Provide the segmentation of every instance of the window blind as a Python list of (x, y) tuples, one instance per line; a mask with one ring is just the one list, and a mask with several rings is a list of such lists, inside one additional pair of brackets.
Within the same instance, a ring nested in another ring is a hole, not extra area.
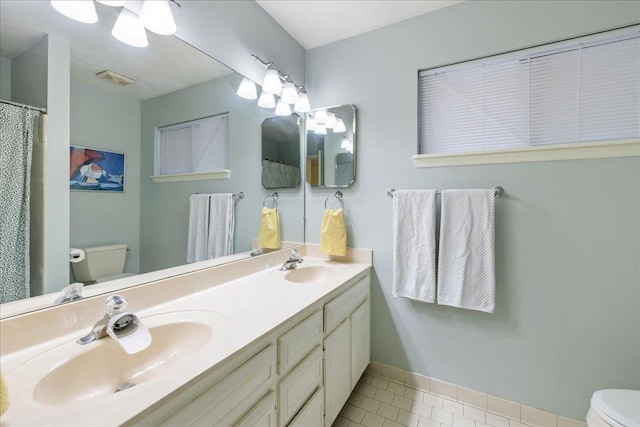
[(228, 169), (228, 113), (174, 125), (158, 128), (157, 132), (156, 165), (158, 175), (210, 172)]
[(430, 70), (420, 71), (419, 79), (419, 154), (464, 152), (583, 142), (640, 138), (640, 26), (622, 31), (610, 32)]

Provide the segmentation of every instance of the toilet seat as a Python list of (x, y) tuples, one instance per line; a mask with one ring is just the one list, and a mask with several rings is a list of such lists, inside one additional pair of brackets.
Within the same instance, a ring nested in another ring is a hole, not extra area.
[(610, 390), (600, 390), (595, 392), (592, 397), (590, 415), (596, 415), (603, 421), (611, 426), (618, 427), (640, 427), (640, 391), (630, 390), (608, 389)]

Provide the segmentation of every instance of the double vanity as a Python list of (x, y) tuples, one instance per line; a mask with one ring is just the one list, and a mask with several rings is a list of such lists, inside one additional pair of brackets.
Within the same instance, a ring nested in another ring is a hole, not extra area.
[(145, 349), (129, 356), (110, 335), (81, 346), (78, 342), (105, 313), (105, 296), (98, 296), (2, 320), (0, 324), (2, 372), (9, 388), (11, 405), (0, 421), (2, 426), (39, 425), (232, 426), (331, 426), (369, 362), (371, 251), (355, 249), (339, 260), (330, 260), (313, 245), (300, 245), (297, 249), (304, 261), (286, 272), (279, 269), (289, 255), (289, 250), (209, 268), (118, 291), (129, 303), (127, 310), (135, 314), (152, 335), (151, 344)]

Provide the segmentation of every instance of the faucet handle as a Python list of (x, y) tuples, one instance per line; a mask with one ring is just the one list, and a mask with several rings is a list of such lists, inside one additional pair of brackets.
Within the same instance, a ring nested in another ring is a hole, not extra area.
[(107, 314), (111, 317), (115, 315), (123, 312), (126, 308), (128, 304), (128, 300), (124, 297), (119, 295), (113, 295), (108, 297), (105, 303), (106, 307)]
[(298, 259), (299, 257), (299, 251), (295, 249), (292, 249), (291, 252), (291, 257), (294, 258)]

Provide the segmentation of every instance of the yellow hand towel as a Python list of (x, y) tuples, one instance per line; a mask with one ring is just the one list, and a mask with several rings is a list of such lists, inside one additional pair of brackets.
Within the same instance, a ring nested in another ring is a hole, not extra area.
[(0, 375), (0, 415), (4, 414), (8, 408), (9, 406), (9, 395), (8, 388), (1, 374)]
[(321, 234), (321, 248), (322, 252), (332, 255), (342, 256), (346, 255), (347, 247), (346, 227), (344, 218), (343, 209), (339, 208), (340, 209), (326, 209), (325, 212), (322, 223)]
[(258, 240), (259, 246), (263, 248), (280, 248), (281, 244), (280, 235), (280, 228), (278, 210), (275, 208), (269, 208), (263, 207), (261, 216)]

